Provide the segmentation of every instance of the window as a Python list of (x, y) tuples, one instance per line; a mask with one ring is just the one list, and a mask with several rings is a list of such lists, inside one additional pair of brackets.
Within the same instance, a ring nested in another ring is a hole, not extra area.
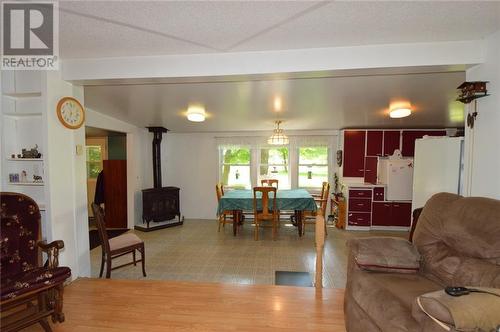
[(87, 169), (87, 178), (92, 179), (96, 179), (103, 167), (102, 154), (101, 146), (95, 145), (96, 146), (90, 145), (86, 147), (86, 151), (87, 159), (86, 157)]
[(288, 148), (285, 147), (281, 148), (276, 148), (260, 149), (259, 182), (258, 180), (260, 186), (260, 180), (265, 179), (275, 179), (279, 180), (279, 188), (284, 189), (290, 189), (289, 164), (289, 152)]
[(250, 164), (250, 148), (220, 148), (220, 155), (221, 167), (220, 169), (221, 175), (220, 179), (224, 186), (242, 189), (251, 189)]
[(298, 186), (304, 188), (319, 188), (322, 186), (322, 182), (328, 181), (328, 148), (326, 147), (305, 147), (299, 148), (299, 167)]

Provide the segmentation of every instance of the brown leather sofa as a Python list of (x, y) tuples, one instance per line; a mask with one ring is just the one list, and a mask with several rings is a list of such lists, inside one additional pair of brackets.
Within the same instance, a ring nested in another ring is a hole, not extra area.
[(428, 201), (419, 217), (413, 238), (413, 244), (420, 255), (420, 268), (409, 273), (379, 272), (366, 271), (356, 259), (361, 247), (366, 251), (368, 241), (374, 253), (386, 252), (389, 244), (393, 252), (398, 252), (398, 245), (412, 246), (403, 240), (390, 241), (386, 238), (372, 239), (374, 238), (355, 239), (348, 242), (349, 250), (347, 282), (344, 306), (347, 332), (364, 331), (444, 331), (421, 311), (416, 302), (418, 296), (450, 286), (500, 287), (500, 201), (491, 199), (474, 197), (464, 198), (455, 194), (441, 193), (435, 195)]

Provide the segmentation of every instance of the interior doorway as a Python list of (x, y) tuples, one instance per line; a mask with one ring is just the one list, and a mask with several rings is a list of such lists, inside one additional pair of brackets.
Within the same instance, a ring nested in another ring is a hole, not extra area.
[(87, 176), (87, 203), (89, 219), (89, 235), (90, 249), (97, 247), (100, 243), (91, 204), (95, 202), (104, 208), (106, 229), (109, 237), (114, 237), (128, 230), (127, 223), (127, 167), (126, 163), (127, 157), (127, 138), (125, 133), (101, 129), (93, 127), (86, 127), (86, 147), (85, 145)]

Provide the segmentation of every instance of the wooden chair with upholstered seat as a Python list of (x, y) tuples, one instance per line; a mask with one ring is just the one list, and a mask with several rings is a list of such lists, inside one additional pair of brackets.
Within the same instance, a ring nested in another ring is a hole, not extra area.
[(262, 179), (261, 181), (261, 185), (264, 186), (268, 186), (275, 187), (277, 190), (279, 185), (279, 180), (277, 179)]
[[(330, 188), (330, 183), (326, 182), (322, 190), (322, 197), (319, 199), (315, 198), (315, 202), (317, 203), (318, 207), (318, 211), (304, 211), (302, 233), (305, 234), (305, 228), (306, 224), (315, 224), (317, 219), (318, 214), (322, 214), (323, 217), (326, 221), (326, 209), (328, 201), (329, 194)], [(325, 229), (325, 234), (327, 234), (326, 222), (325, 221), (324, 231)]]
[[(255, 240), (258, 240), (259, 231), (259, 227), (262, 226), (265, 221), (271, 221), (272, 225), (272, 232), (273, 240), (275, 240), (277, 232), (278, 224), (278, 220), (277, 201), (276, 197), (277, 189), (274, 187), (266, 186), (268, 187), (254, 187), (253, 190), (254, 219), (255, 223), (255, 229), (254, 236)], [(261, 206), (258, 205), (258, 197), (257, 193), (261, 193)], [(272, 198), (272, 202), (270, 205), (270, 198)]]
[[(224, 229), (225, 225), (225, 224), (229, 223), (232, 224), (233, 222), (232, 218), (233, 216), (233, 212), (229, 210), (226, 210), (221, 213), (218, 217), (218, 232), (220, 232), (221, 225), (222, 225)], [(216, 184), (216, 189), (217, 201), (219, 202), (222, 196), (224, 195), (223, 186), (222, 184)]]
[[(107, 233), (104, 220), (104, 214), (103, 209), (98, 205), (92, 202), (92, 208), (95, 218), (101, 242), (102, 257), (99, 277), (102, 277), (104, 269), (104, 265), (106, 264), (106, 278), (111, 278), (111, 271), (123, 267), (133, 264), (135, 266), (139, 262), (141, 262), (143, 276), (146, 277), (145, 266), (145, 250), (144, 241), (139, 238), (138, 236), (133, 233), (126, 233), (113, 238), (109, 239)], [(132, 254), (133, 261), (129, 263), (123, 264), (112, 268), (112, 260), (128, 254)], [(141, 252), (141, 260), (136, 260), (136, 251)]]

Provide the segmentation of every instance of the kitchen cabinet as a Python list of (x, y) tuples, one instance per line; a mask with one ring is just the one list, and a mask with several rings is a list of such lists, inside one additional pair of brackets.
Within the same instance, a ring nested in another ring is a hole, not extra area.
[(412, 131), (402, 131), (402, 155), (406, 157), (413, 157), (414, 155), (415, 143), (416, 139), (421, 138), (426, 135), (433, 136), (446, 136), (446, 130), (425, 131), (423, 130), (416, 130)]
[(362, 130), (346, 130), (344, 133), (344, 149), (343, 153), (344, 157), (343, 166), (343, 177), (364, 177), (365, 146), (366, 140), (366, 131)]
[(365, 183), (369, 183), (376, 184), (377, 182), (377, 173), (378, 157), (368, 156), (370, 157), (365, 157), (365, 166), (364, 181)]
[(405, 202), (373, 202), (372, 211), (372, 222), (371, 220), (373, 226), (389, 226), (410, 227), (411, 223), (411, 203)]
[(390, 131), (388, 130), (383, 132), (383, 154), (384, 156), (388, 156), (393, 154), (395, 149), (400, 149), (400, 131)]
[(354, 212), (352, 213), (348, 213), (348, 224), (354, 226), (370, 226), (371, 224), (371, 215), (368, 213), (358, 213)]
[(375, 131), (370, 130), (366, 132), (368, 133), (367, 134), (366, 156), (382, 156), (383, 144), (383, 131), (379, 130)]
[(374, 189), (373, 200), (376, 201), (384, 201), (385, 197), (385, 192), (384, 194), (385, 188), (383, 187), (375, 187)]

